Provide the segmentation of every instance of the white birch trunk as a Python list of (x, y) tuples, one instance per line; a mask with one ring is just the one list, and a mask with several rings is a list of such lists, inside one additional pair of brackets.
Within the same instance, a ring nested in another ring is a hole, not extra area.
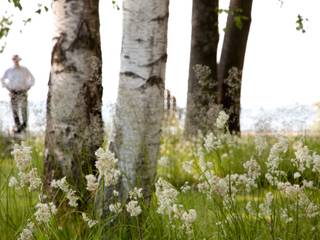
[(94, 151), (102, 144), (103, 136), (103, 127), (101, 111), (102, 92), (101, 77), (101, 56), (99, 26), (99, 16), (98, 12), (99, 0), (57, 0), (52, 2), (55, 23), (54, 38), (53, 37), (54, 45), (52, 52), (51, 67), (47, 105), (47, 123), (45, 147), (45, 183), (49, 184), (52, 178), (58, 178), (64, 176), (68, 176), (69, 180), (80, 187), (81, 181), (85, 181), (83, 175), (93, 166), (94, 160)]
[(128, 192), (132, 187), (137, 186), (143, 187), (145, 197), (149, 198), (151, 193), (156, 172), (157, 161), (159, 150), (161, 127), (163, 116), (165, 67), (166, 63), (168, 8), (169, 0), (124, 0), (123, 7), (123, 34), (121, 60), (121, 68), (119, 85), (111, 147), (119, 161), (119, 168), (126, 175), (121, 178), (120, 186), (122, 197), (126, 198)]

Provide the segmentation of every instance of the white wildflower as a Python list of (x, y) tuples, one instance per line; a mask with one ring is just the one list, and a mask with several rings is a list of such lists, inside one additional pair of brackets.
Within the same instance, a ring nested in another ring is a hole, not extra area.
[(254, 216), (256, 213), (254, 209), (253, 210), (252, 202), (250, 201), (248, 201), (246, 205), (246, 209), (249, 214), (249, 215)]
[(304, 146), (302, 142), (300, 141), (293, 145), (295, 152), (296, 159), (293, 159), (292, 161), (299, 171), (303, 173), (303, 172), (306, 168), (310, 168), (313, 160), (312, 156), (309, 154), (309, 150), (307, 146)]
[(69, 185), (66, 179), (66, 177), (62, 177), (64, 178), (57, 180), (53, 179), (51, 183), (51, 187), (54, 188), (60, 188), (64, 193), (65, 191), (65, 193), (69, 191)]
[(182, 215), (181, 220), (186, 223), (191, 224), (194, 222), (195, 222), (195, 221), (197, 217), (197, 213), (195, 209), (190, 209), (189, 211), (185, 211)]
[(138, 202), (139, 201), (133, 200), (129, 201), (126, 205), (126, 209), (129, 214), (130, 212), (130, 216), (135, 217), (141, 214), (142, 210)]
[(191, 187), (187, 181), (186, 181), (183, 186), (181, 186), (180, 190), (182, 190), (180, 191), (184, 193), (191, 190)]
[(78, 202), (79, 197), (77, 195), (76, 197), (76, 193), (75, 191), (70, 189), (67, 193), (67, 195), (66, 196), (69, 201), (68, 204), (72, 207), (77, 207), (78, 205), (77, 200)]
[(119, 196), (119, 192), (117, 190), (113, 190), (113, 196), (118, 197)]
[(158, 202), (158, 207), (157, 212), (162, 215), (166, 214), (170, 216), (173, 210), (172, 207), (175, 202), (177, 197), (179, 193), (172, 185), (163, 179), (159, 178), (155, 185), (156, 189), (156, 195)]
[(287, 223), (293, 222), (293, 218), (291, 217), (289, 217), (287, 209), (281, 209), (280, 214), (281, 219), (286, 223), (289, 224)]
[(94, 175), (90, 174), (88, 175), (85, 176), (85, 177), (87, 181), (87, 185), (86, 189), (91, 192), (95, 192), (98, 188), (98, 184), (97, 179)]
[(273, 194), (270, 192), (269, 192), (265, 195), (265, 199), (263, 203), (259, 205), (260, 213), (260, 215), (265, 216), (270, 216), (272, 211), (271, 212), (271, 207), (273, 200)]
[(116, 169), (117, 164), (118, 160), (115, 158), (113, 153), (107, 150), (106, 151), (101, 148), (99, 148), (95, 153), (97, 160), (95, 164), (95, 165), (99, 172), (99, 180), (102, 176), (104, 178), (104, 182), (106, 187), (113, 185), (117, 183), (120, 176), (120, 171)]
[(8, 186), (12, 188), (13, 187), (14, 187), (18, 184), (18, 180), (14, 177), (12, 175), (9, 179), (9, 181)]
[(111, 212), (118, 214), (122, 212), (122, 204), (119, 202), (115, 202), (117, 203), (111, 204), (109, 206), (110, 213)]
[(261, 168), (257, 161), (253, 159), (251, 159), (251, 160), (244, 163), (243, 166), (247, 171), (247, 176), (250, 178), (254, 179), (254, 180), (258, 178), (261, 174)]
[(15, 144), (14, 147), (13, 151), (11, 153), (16, 163), (16, 166), (20, 172), (25, 172), (30, 165), (31, 161), (31, 147), (28, 146), (24, 143), (20, 144), (22, 145)]
[(296, 179), (297, 179), (301, 177), (301, 174), (299, 172), (295, 172), (293, 176), (295, 180)]
[(141, 188), (139, 188), (135, 187), (134, 189), (129, 192), (129, 196), (131, 200), (137, 200), (143, 197), (143, 192), (142, 194), (143, 189)]
[(37, 171), (37, 169), (36, 168), (32, 168), (28, 174), (27, 174), (29, 186), (29, 191), (33, 191), (39, 189), (42, 184), (41, 178), (39, 178)]
[[(196, 219), (197, 218), (197, 214), (195, 210), (193, 209), (188, 210), (190, 211), (182, 211), (181, 209), (181, 213), (179, 217), (179, 218), (182, 222), (182, 226), (181, 227), (184, 232), (188, 235), (191, 236), (192, 234), (192, 225)], [(182, 210), (182, 205), (181, 208)]]
[(224, 112), (226, 111), (220, 111), (218, 116), (216, 120), (216, 125), (218, 129), (224, 129), (227, 122), (229, 118), (229, 115)]
[(89, 228), (91, 228), (97, 224), (98, 222), (97, 220), (93, 220), (87, 217), (86, 213), (82, 213), (82, 217), (84, 221), (88, 224)]
[(55, 205), (52, 203), (46, 204), (48, 203), (38, 203), (36, 206), (36, 211), (34, 215), (35, 215), (36, 220), (40, 223), (47, 223), (49, 222), (52, 215), (56, 214), (57, 210)]
[(281, 182), (277, 184), (278, 189), (283, 192), (289, 197), (297, 197), (302, 192), (302, 188), (298, 185), (296, 184), (292, 185), (291, 183), (287, 182), (283, 183)]
[(33, 235), (34, 225), (32, 222), (29, 222), (27, 225), (22, 231), (17, 239), (18, 240), (31, 240), (33, 239)]
[(163, 167), (167, 167), (169, 164), (169, 158), (166, 156), (161, 156), (158, 162), (159, 165)]
[(193, 160), (189, 160), (191, 161), (184, 161), (182, 164), (182, 168), (186, 173), (191, 174), (192, 174), (193, 166)]
[(209, 152), (217, 149), (221, 147), (222, 144), (220, 138), (219, 138), (212, 133), (208, 133), (204, 139), (204, 145), (205, 149)]
[(302, 183), (303, 187), (306, 188), (313, 188), (313, 181), (311, 181), (303, 180)]
[(267, 148), (268, 144), (266, 138), (266, 137), (261, 136), (257, 136), (254, 138), (255, 146), (255, 147), (258, 153), (258, 155), (261, 155), (263, 151)]

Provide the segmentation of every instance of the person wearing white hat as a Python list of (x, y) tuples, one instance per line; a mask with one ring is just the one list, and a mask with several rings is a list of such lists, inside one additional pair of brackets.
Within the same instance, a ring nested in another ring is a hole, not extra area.
[[(30, 71), (25, 67), (20, 65), (21, 58), (17, 55), (13, 55), (12, 59), (14, 66), (6, 70), (1, 80), (2, 86), (6, 88), (10, 92), (11, 102), (12, 111), (16, 129), (15, 128), (15, 133), (19, 133), (26, 130), (27, 126), (28, 118), (28, 110), (27, 105), (28, 107), (27, 93), (30, 88), (34, 85), (34, 78)], [(22, 119), (20, 119), (20, 112), (22, 116)]]

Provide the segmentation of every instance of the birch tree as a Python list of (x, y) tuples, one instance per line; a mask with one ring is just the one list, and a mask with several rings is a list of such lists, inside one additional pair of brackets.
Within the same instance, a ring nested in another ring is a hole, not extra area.
[(101, 111), (102, 92), (101, 75), (101, 57), (98, 8), (99, 4), (99, 0), (57, 0), (52, 2), (52, 6), (54, 19), (54, 32), (48, 95), (47, 102), (47, 123), (45, 141), (45, 184), (48, 185), (53, 178), (60, 178), (67, 175), (69, 181), (80, 189), (82, 188), (85, 180), (84, 176), (93, 166), (95, 158), (94, 153), (98, 147), (102, 144), (103, 138), (103, 125)]
[[(193, 0), (192, 17), (192, 27), (191, 46), (188, 87), (187, 106), (187, 110), (185, 124), (185, 134), (188, 136), (193, 136), (197, 134), (198, 130), (205, 132), (210, 128), (211, 116), (209, 109), (213, 108), (217, 100), (215, 90), (217, 87), (217, 48), (219, 39), (218, 24), (218, 0)], [(195, 66), (206, 66), (210, 69), (194, 69)]]
[(242, 75), (247, 43), (251, 22), (251, 13), (253, 0), (231, 0), (230, 2), (229, 11), (223, 45), (218, 71), (219, 87), (219, 102), (223, 107), (223, 109), (230, 115), (228, 125), (230, 132), (240, 133), (240, 105), (241, 93)]
[(124, 0), (123, 5), (123, 31), (120, 78), (114, 120), (114, 129), (111, 140), (111, 147), (119, 161), (119, 167), (123, 175), (120, 181), (120, 191), (124, 200), (127, 196), (128, 192), (132, 187), (137, 186), (143, 187), (145, 199), (150, 197), (156, 172), (157, 159), (159, 150), (161, 127), (163, 117), (164, 101), (164, 83), (166, 62), (168, 10), (169, 0)]

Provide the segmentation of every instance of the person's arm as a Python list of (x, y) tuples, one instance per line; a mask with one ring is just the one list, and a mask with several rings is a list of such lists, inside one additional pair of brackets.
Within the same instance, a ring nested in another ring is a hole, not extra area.
[(29, 88), (27, 89), (29, 89), (34, 85), (35, 81), (35, 79), (33, 75), (29, 70), (29, 69), (26, 68), (26, 70), (28, 75), (28, 79), (29, 83), (28, 81)]
[(1, 79), (2, 87), (7, 87), (7, 85), (5, 81), (7, 79), (8, 75), (8, 71), (7, 69)]

